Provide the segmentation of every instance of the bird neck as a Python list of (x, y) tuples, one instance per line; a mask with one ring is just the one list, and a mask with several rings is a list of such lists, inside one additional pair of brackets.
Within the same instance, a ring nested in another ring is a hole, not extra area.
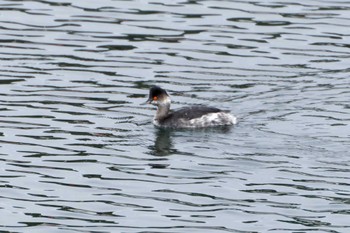
[(171, 102), (169, 98), (166, 98), (165, 100), (159, 103), (158, 104), (157, 112), (155, 118), (157, 120), (161, 120), (165, 118), (167, 116), (168, 116), (170, 110), (170, 106)]

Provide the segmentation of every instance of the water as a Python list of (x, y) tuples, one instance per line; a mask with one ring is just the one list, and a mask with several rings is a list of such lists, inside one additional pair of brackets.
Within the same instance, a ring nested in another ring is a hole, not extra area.
[[(349, 165), (350, 133), (350, 92), (349, 71), (350, 63), (349, 18), (350, 1), (301, 1), (122, 1), (102, 0), (95, 1), (0, 1), (1, 48), (0, 107), (0, 216), (0, 231), (5, 232), (275, 232), (349, 232), (350, 195)], [(169, 91), (174, 103), (174, 108), (190, 104), (204, 104), (230, 110), (238, 117), (239, 124), (231, 128), (169, 131), (156, 129), (151, 123), (155, 108), (139, 104), (146, 100), (149, 87), (156, 83)]]

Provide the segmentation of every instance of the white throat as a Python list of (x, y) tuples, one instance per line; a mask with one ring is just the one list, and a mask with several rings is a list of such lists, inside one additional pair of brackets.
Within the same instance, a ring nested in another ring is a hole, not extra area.
[(165, 118), (169, 113), (171, 102), (170, 98), (168, 97), (166, 97), (162, 100), (158, 100), (157, 103), (157, 111), (156, 115), (154, 119), (157, 120), (161, 120)]

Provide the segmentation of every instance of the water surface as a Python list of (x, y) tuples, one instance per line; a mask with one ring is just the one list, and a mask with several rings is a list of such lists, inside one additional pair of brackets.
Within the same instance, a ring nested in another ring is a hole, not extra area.
[[(350, 230), (349, 216), (350, 96), (349, 69), (350, 65), (349, 18), (350, 3), (346, 1), (312, 0), (302, 3), (295, 1), (122, 1), (103, 0), (95, 1), (1, 1), (0, 6), (1, 47), (0, 108), (0, 216), (0, 231), (5, 232), (275, 232), (346, 232)], [(192, 104), (204, 104), (229, 110), (237, 116), (239, 123), (235, 127), (201, 130), (163, 130), (155, 128), (151, 123), (155, 110), (152, 106), (139, 105), (146, 100), (149, 87), (155, 84), (162, 86), (171, 95), (174, 108)]]

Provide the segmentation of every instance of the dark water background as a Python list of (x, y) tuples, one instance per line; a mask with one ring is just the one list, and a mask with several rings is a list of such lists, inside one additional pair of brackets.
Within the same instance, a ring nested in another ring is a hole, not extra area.
[[(271, 232), (350, 232), (350, 29), (350, 2), (325, 0), (295, 1), (191, 1), (138, 0), (126, 1), (101, 0), (97, 1), (0, 1), (0, 219), (0, 232)], [(155, 129), (151, 123), (154, 107), (139, 105), (146, 100), (149, 87), (155, 84), (165, 87), (172, 97), (174, 108), (189, 104), (203, 104), (231, 110), (238, 118), (239, 124), (232, 128), (186, 131), (168, 131)]]

